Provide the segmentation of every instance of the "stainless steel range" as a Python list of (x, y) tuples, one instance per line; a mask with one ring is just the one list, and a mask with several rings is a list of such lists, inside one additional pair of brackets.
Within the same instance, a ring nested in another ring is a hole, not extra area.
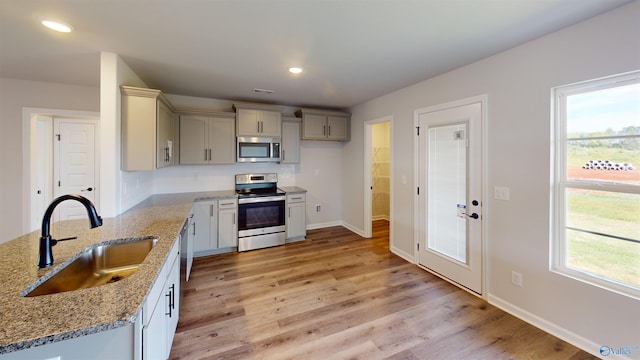
[(273, 173), (263, 174), (239, 174), (235, 176), (236, 190), (238, 197), (238, 251), (245, 251), (280, 245), (284, 245), (286, 236), (285, 215), (285, 193), (277, 189), (277, 174)]

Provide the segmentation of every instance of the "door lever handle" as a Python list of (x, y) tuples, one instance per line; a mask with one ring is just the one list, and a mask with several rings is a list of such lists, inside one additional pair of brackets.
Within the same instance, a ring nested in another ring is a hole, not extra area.
[(88, 187), (87, 189), (80, 190), (84, 192), (85, 191), (89, 191), (89, 192), (93, 191), (93, 188), (92, 187)]
[(476, 213), (472, 213), (471, 215), (465, 213), (463, 214), (469, 217), (474, 219), (478, 219), (479, 217), (480, 216)]

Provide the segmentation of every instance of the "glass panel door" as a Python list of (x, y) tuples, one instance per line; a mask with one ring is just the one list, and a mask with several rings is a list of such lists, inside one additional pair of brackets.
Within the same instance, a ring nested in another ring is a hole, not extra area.
[(428, 222), (427, 247), (436, 252), (466, 264), (467, 260), (467, 231), (465, 215), (466, 211), (466, 199), (467, 155), (466, 138), (467, 128), (466, 124), (456, 124), (428, 128), (428, 191), (427, 195), (428, 203)]

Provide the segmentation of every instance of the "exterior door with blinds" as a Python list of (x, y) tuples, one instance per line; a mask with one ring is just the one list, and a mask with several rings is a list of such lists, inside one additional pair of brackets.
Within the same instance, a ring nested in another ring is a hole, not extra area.
[(448, 107), (429, 108), (416, 111), (416, 115), (419, 126), (418, 151), (419, 192), (418, 197), (418, 263), (428, 269), (478, 294), (482, 293), (482, 115), (482, 102), (476, 102), (471, 104)]

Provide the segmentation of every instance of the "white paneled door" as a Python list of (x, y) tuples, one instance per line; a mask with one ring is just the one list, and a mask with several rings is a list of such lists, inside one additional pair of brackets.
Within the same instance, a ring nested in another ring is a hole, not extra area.
[(479, 295), (482, 291), (482, 102), (468, 104), (450, 107), (419, 110), (416, 114), (419, 125), (418, 150), (419, 191), (418, 196), (418, 263)]
[[(78, 194), (87, 198), (97, 206), (98, 175), (97, 170), (97, 121), (54, 118), (54, 197), (69, 194)], [(55, 221), (83, 218), (87, 217), (86, 211), (80, 203), (73, 201), (66, 201), (56, 207)]]

